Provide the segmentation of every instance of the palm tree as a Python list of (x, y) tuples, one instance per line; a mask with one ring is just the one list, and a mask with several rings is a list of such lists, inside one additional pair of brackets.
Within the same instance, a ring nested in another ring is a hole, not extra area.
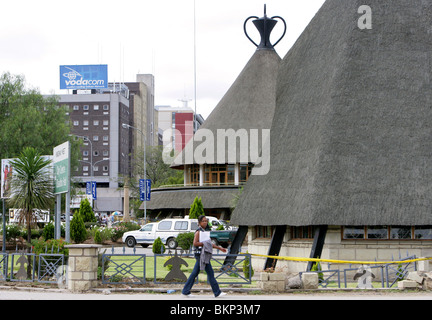
[(28, 147), (23, 150), (19, 157), (11, 162), (13, 169), (13, 173), (11, 187), (11, 197), (8, 202), (12, 208), (20, 209), (19, 220), (19, 224), (26, 224), (27, 228), (27, 243), (30, 244), (31, 240), (31, 228), (38, 221), (34, 209), (44, 210), (52, 208), (54, 202), (53, 177), (51, 171), (51, 160), (44, 158), (33, 148)]

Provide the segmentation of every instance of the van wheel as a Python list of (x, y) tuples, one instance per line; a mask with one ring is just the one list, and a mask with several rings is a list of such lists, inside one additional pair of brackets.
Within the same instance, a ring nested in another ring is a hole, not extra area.
[(129, 247), (133, 248), (135, 246), (136, 242), (134, 238), (132, 237), (128, 237), (126, 240), (126, 245)]
[(177, 243), (175, 239), (174, 238), (170, 238), (169, 240), (168, 238), (166, 245), (167, 243), (168, 248), (173, 249), (177, 248)]

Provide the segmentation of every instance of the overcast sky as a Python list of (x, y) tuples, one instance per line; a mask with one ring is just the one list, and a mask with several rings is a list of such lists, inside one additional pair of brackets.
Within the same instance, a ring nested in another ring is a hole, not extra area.
[[(121, 1), (103, 0), (77, 0), (71, 1), (45, 0), (2, 1), (0, 12), (0, 73), (7, 72), (25, 75), (28, 86), (39, 88), (42, 94), (63, 94), (68, 92), (59, 88), (59, 66), (81, 64), (108, 64), (108, 77), (110, 82), (117, 81), (134, 82), (138, 73), (154, 73), (156, 85), (155, 104), (179, 106), (181, 98), (194, 99), (194, 38), (193, 25), (194, 0), (125, 0)], [(266, 13), (270, 16), (280, 15), (286, 20), (288, 28), (286, 36), (276, 48), (282, 59), (322, 5), (325, 0), (196, 0), (197, 42), (197, 111), (206, 118), (223, 96), (253, 54), (256, 48), (243, 34), (243, 22), (250, 16), (263, 16), (264, 3), (268, 4)], [(273, 42), (283, 33), (280, 21), (273, 32)], [(259, 36), (251, 22), (248, 28), (255, 41), (259, 43)], [(194, 100), (188, 104), (194, 108)]]

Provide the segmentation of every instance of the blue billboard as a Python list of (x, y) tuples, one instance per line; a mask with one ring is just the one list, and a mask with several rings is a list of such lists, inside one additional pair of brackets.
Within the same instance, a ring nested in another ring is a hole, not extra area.
[(60, 68), (60, 89), (91, 89), (108, 88), (108, 65), (61, 65)]

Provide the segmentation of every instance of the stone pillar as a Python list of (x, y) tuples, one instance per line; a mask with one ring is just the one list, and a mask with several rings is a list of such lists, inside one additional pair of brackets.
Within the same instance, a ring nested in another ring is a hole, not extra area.
[(271, 273), (263, 272), (261, 273), (260, 274), (260, 279), (258, 283), (259, 287), (264, 291), (269, 292), (284, 292), (285, 290), (285, 283), (286, 275), (282, 273)]
[(74, 245), (66, 245), (65, 248), (69, 249), (68, 290), (75, 292), (84, 292), (89, 290), (97, 285), (98, 252), (102, 246), (92, 244), (88, 245), (84, 244), (78, 244)]

